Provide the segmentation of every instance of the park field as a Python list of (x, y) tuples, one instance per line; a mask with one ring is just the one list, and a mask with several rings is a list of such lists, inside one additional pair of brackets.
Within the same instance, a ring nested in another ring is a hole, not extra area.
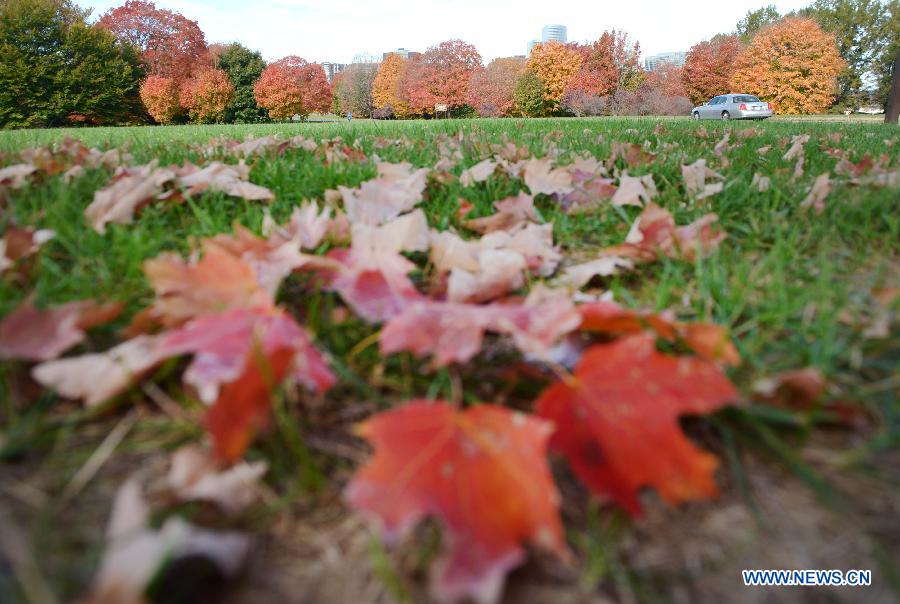
[[(605, 499), (591, 497), (561, 460), (552, 457), (571, 560), (533, 555), (509, 576), (502, 602), (797, 602), (791, 589), (751, 592), (740, 581), (741, 568), (872, 569), (875, 581), (869, 588), (810, 588), (809, 601), (886, 602), (900, 597), (900, 414), (896, 315), (900, 274), (900, 129), (870, 120), (711, 122), (649, 118), (575, 118), (186, 126), (0, 131), (0, 168), (19, 163), (22, 150), (72, 137), (89, 147), (125, 149), (132, 164), (237, 163), (226, 142), (256, 137), (307, 137), (317, 145), (270, 148), (246, 157), (250, 182), (270, 190), (275, 199), (263, 204), (209, 191), (172, 203), (149, 203), (127, 224), (108, 224), (103, 234), (94, 229), (83, 211), (113, 176), (112, 168), (90, 166), (74, 178), (41, 172), (21, 187), (0, 188), (0, 233), (14, 224), (56, 233), (34, 255), (0, 276), (0, 317), (7, 316), (31, 295), (39, 308), (88, 298), (123, 304), (120, 316), (97, 328), (65, 356), (104, 351), (124, 340), (123, 331), (156, 297), (143, 263), (169, 251), (187, 258), (202, 240), (243, 226), (260, 235), (266, 212), (283, 224), (305, 200), (334, 203), (330, 190), (356, 186), (376, 176), (376, 160), (432, 169), (452, 146), (453, 162), (430, 174), (420, 206), (431, 228), (477, 238), (462, 219), (461, 199), (472, 204), (468, 218), (491, 216), (493, 203), (524, 191), (524, 181), (498, 170), (485, 180), (462, 184), (459, 174), (511, 143), (527, 156), (551, 158), (556, 167), (590, 156), (605, 164), (610, 177), (651, 175), (656, 192), (652, 200), (683, 226), (714, 212), (727, 239), (696, 258), (666, 254), (618, 274), (596, 276), (580, 288), (584, 299), (604, 293), (626, 308), (672, 312), (679, 320), (724, 326), (741, 359), (724, 370), (740, 394), (734, 405), (680, 423), (694, 442), (717, 457), (720, 496), (671, 506), (646, 488), (643, 515), (633, 518)], [(227, 591), (227, 602), (422, 602), (429, 568), (440, 550), (439, 525), (426, 524), (395, 546), (383, 542), (341, 498), (341, 492), (372, 450), (352, 432), (356, 422), (415, 398), (444, 399), (466, 405), (489, 401), (527, 412), (554, 374), (535, 360), (503, 347), (437, 370), (411, 353), (379, 353), (380, 325), (353, 316), (337, 292), (327, 291), (306, 273), (294, 271), (279, 286), (275, 301), (311, 333), (337, 379), (328, 393), (302, 396), (291, 390), (275, 398), (272, 422), (251, 443), (243, 458), (268, 463), (260, 497), (238, 515), (224, 517), (196, 503), (152, 502), (203, 526), (245, 531), (254, 537), (249, 563)], [(184, 444), (204, 442), (203, 404), (180, 380), (185, 359), (160, 363), (143, 381), (100, 405), (86, 406), (39, 386), (29, 377), (33, 362), (0, 360), (0, 549), (18, 548), (14, 561), (0, 568), (0, 594), (14, 594), (11, 600), (73, 601), (86, 593), (104, 552), (104, 532), (116, 490), (139, 468), (151, 481), (164, 475), (170, 454)], [(553, 195), (534, 194), (539, 221), (550, 224), (563, 267), (585, 262), (624, 241), (641, 208), (602, 201), (572, 212)], [(687, 190), (681, 167), (704, 158), (722, 187), (706, 196)], [(405, 253), (416, 266), (411, 279), (424, 292), (432, 266), (426, 253)], [(518, 294), (556, 283), (559, 274), (529, 275)], [(798, 369), (816, 377), (812, 386), (777, 379)], [(815, 181), (828, 174), (830, 190), (808, 204)], [(166, 577), (156, 579), (153, 601), (189, 601), (167, 598)], [(203, 570), (190, 567), (173, 579), (190, 586)], [(309, 253), (325, 255), (332, 244), (322, 243)]]

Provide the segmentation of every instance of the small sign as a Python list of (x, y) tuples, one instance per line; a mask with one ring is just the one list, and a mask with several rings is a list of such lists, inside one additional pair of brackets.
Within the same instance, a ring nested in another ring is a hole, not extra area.
[(448, 105), (446, 104), (436, 104), (435, 107), (435, 111), (438, 112), (447, 112), (448, 110)]

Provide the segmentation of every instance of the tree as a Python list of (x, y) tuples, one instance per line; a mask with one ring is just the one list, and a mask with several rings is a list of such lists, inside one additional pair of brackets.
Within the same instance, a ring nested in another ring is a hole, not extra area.
[(390, 108), (392, 115), (398, 117), (406, 117), (409, 113), (409, 108), (402, 96), (402, 84), (408, 64), (408, 60), (397, 54), (392, 53), (385, 58), (379, 67), (373, 82), (372, 89), (373, 105), (375, 109), (385, 112)]
[(543, 84), (545, 99), (549, 103), (551, 111), (556, 110), (566, 89), (579, 71), (584, 60), (582, 54), (575, 45), (565, 44), (554, 41), (535, 45), (528, 60), (527, 69), (537, 75)]
[(216, 61), (216, 66), (226, 72), (234, 88), (234, 94), (231, 102), (226, 109), (223, 120), (227, 122), (252, 123), (264, 121), (266, 117), (265, 110), (259, 107), (254, 96), (254, 85), (261, 75), (266, 66), (259, 51), (253, 51), (238, 43), (233, 43), (224, 47), (218, 54)]
[(187, 78), (200, 67), (210, 67), (210, 60), (204, 34), (197, 23), (186, 18), (181, 14), (158, 8), (151, 2), (140, 0), (127, 0), (124, 5), (108, 11), (98, 20), (98, 25), (111, 31), (117, 38), (138, 48), (150, 74), (172, 78), (179, 82)]
[(900, 69), (900, 49), (894, 57), (893, 67), (891, 71), (891, 86), (885, 108), (885, 123), (892, 124), (897, 124), (900, 117), (900, 78), (898, 72)]
[(515, 110), (515, 94), (517, 82), (525, 71), (526, 60), (522, 58), (512, 57), (495, 59), (485, 69), (473, 74), (469, 85), (468, 102), (481, 116), (488, 117), (511, 116)]
[(832, 105), (837, 87), (837, 78), (844, 66), (840, 56), (833, 36), (822, 31), (815, 21), (807, 18), (790, 17), (759, 32), (746, 53), (740, 58), (733, 78), (734, 88), (762, 97), (774, 103), (776, 110), (782, 113), (793, 114), (822, 112)]
[(515, 91), (515, 102), (517, 110), (524, 115), (530, 117), (540, 117), (548, 114), (550, 105), (546, 98), (547, 97), (543, 82), (536, 72), (526, 68), (526, 70), (517, 83)]
[(715, 96), (729, 92), (737, 61), (744, 51), (744, 47), (736, 36), (720, 36), (713, 40), (705, 41), (693, 46), (688, 53), (682, 74), (685, 87), (689, 97), (693, 103), (700, 104)]
[(336, 76), (333, 86), (338, 105), (337, 110), (343, 114), (351, 110), (355, 116), (371, 117), (373, 109), (373, 84), (379, 69), (378, 65), (372, 58), (359, 56), (355, 58), (353, 63)]
[(836, 102), (841, 105), (856, 105), (869, 87), (866, 82), (878, 69), (878, 63), (887, 48), (892, 44), (897, 45), (900, 26), (896, 23), (898, 0), (887, 3), (877, 0), (816, 0), (811, 6), (800, 12), (804, 16), (814, 18), (824, 31), (834, 35), (840, 55), (846, 64), (846, 69), (838, 78), (839, 91)]
[(482, 68), (480, 55), (475, 47), (458, 39), (443, 42), (431, 48), (408, 64), (402, 86), (402, 93), (413, 113), (426, 114), (433, 112), (435, 104), (445, 104), (452, 108), (459, 108), (467, 103), (469, 82), (473, 74)]
[(276, 119), (289, 119), (296, 114), (305, 120), (312, 111), (326, 112), (331, 107), (332, 91), (321, 65), (308, 62), (298, 56), (288, 56), (266, 67), (254, 87), (255, 98), (259, 106), (267, 109), (269, 117)]
[(775, 5), (769, 5), (761, 8), (748, 11), (743, 19), (738, 22), (735, 33), (743, 44), (750, 44), (756, 33), (768, 26), (780, 21), (782, 17)]
[[(897, 63), (897, 58), (900, 53), (900, 0), (892, 0), (888, 3), (887, 36), (889, 42), (874, 63), (873, 67), (876, 83), (874, 93), (875, 101), (889, 106), (889, 92), (896, 89)], [(900, 102), (895, 93), (894, 102)], [(898, 120), (894, 117), (894, 124)]]
[(205, 123), (221, 121), (234, 95), (234, 87), (225, 71), (218, 69), (209, 69), (187, 81), (182, 87), (180, 98), (180, 103), (189, 113), (192, 120)]
[(172, 78), (150, 75), (144, 81), (140, 88), (140, 97), (147, 111), (158, 123), (165, 124), (170, 123), (184, 111), (180, 102), (180, 91), (178, 83)]
[(651, 88), (658, 91), (664, 96), (668, 98), (688, 98), (688, 94), (683, 82), (683, 68), (679, 66), (667, 63), (659, 64), (652, 72), (648, 74), (647, 83)]
[(578, 47), (583, 59), (579, 70), (566, 87), (566, 91), (579, 92), (600, 96), (607, 96), (618, 90), (634, 90), (643, 82), (644, 74), (640, 64), (640, 47), (637, 42), (631, 43), (625, 31), (604, 31), (599, 40), (589, 44)]
[(116, 124), (131, 120), (141, 114), (138, 89), (143, 73), (137, 53), (129, 46), (120, 44), (107, 32), (90, 27), (85, 22), (87, 13), (68, 0), (4, 0), (0, 5), (0, 90), (0, 127), (38, 127), (59, 126), (72, 123)]

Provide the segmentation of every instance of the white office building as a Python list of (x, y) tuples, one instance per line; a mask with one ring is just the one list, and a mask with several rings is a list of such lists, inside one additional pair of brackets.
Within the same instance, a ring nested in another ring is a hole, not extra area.
[(668, 64), (680, 67), (684, 65), (685, 63), (687, 52), (664, 52), (645, 58), (645, 70), (652, 72), (659, 66), (664, 64)]
[(551, 25), (545, 25), (542, 29), (542, 34), (541, 41), (545, 43), (551, 41), (556, 41), (562, 43), (567, 43), (567, 26), (556, 24)]

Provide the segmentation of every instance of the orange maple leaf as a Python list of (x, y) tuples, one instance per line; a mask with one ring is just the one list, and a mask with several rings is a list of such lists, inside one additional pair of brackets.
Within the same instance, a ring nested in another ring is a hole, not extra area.
[(435, 585), (436, 595), (445, 601), (471, 597), (477, 601), (493, 601), (498, 596), (506, 573), (524, 560), (523, 540), (529, 541), (563, 557), (568, 554), (558, 513), (559, 498), (545, 457), (551, 425), (534, 417), (486, 403), (460, 412), (444, 402), (417, 400), (368, 420), (359, 427), (359, 433), (375, 446), (375, 456), (356, 473), (345, 494), (350, 504), (378, 520), (389, 538), (396, 536), (430, 514), (441, 520), (447, 532), (447, 555), (442, 562)]
[(555, 423), (557, 429), (551, 440), (551, 448), (563, 454), (579, 478), (594, 492), (608, 495), (634, 515), (641, 514), (638, 490), (652, 485), (669, 504), (712, 497), (719, 493), (712, 474), (719, 463), (714, 456), (697, 448), (680, 430), (677, 419), (682, 415), (708, 413), (718, 409), (737, 397), (736, 389), (716, 365), (695, 357), (673, 357), (657, 352), (653, 335), (642, 333), (588, 349), (578, 364), (573, 383), (556, 383), (544, 391), (537, 403), (538, 415)]

